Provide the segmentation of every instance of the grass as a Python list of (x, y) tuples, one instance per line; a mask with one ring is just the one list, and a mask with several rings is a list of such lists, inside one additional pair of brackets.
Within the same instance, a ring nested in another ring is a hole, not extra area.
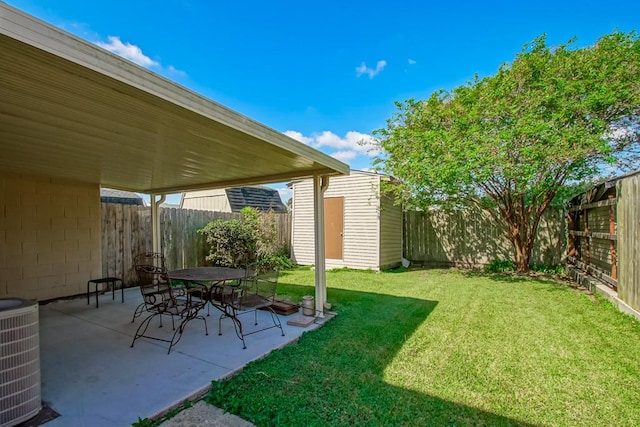
[[(548, 281), (502, 275), (468, 273), (451, 270), (423, 270), (394, 273), (379, 273), (342, 270), (327, 272), (328, 298), (340, 315), (316, 331), (304, 334), (298, 342), (249, 365), (231, 379), (213, 383), (206, 401), (262, 426), (436, 426), (441, 425), (640, 426), (640, 323), (618, 311), (606, 301), (595, 300), (568, 287)], [(296, 300), (313, 292), (313, 272), (306, 268), (283, 272), (278, 292)]]

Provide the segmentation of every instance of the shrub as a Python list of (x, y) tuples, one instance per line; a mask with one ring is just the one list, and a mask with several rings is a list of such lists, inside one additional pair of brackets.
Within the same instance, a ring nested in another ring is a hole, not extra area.
[(288, 269), (293, 268), (294, 264), (286, 253), (280, 253), (282, 254), (269, 255), (265, 255), (261, 256), (258, 260), (258, 267), (260, 271), (272, 270), (277, 267), (282, 270), (283, 269)]
[[(489, 264), (485, 265), (484, 270), (487, 272), (500, 273), (498, 272), (516, 271), (516, 266), (513, 261), (509, 260), (493, 259)], [(549, 266), (545, 264), (537, 264), (535, 263), (530, 266), (531, 271), (548, 274), (565, 274), (565, 268), (561, 265)]]
[(282, 269), (292, 267), (293, 265), (287, 254), (285, 249), (278, 239), (278, 232), (275, 214), (271, 211), (264, 213), (260, 212), (250, 207), (246, 207), (241, 210), (242, 219), (225, 220), (220, 218), (208, 224), (197, 232), (206, 236), (206, 242), (210, 245), (210, 252), (206, 259), (217, 265), (232, 267), (240, 267), (256, 262), (261, 270), (271, 269), (278, 267)]
[(537, 272), (548, 274), (565, 274), (566, 270), (565, 270), (564, 266), (560, 265), (548, 266), (550, 265), (542, 264), (537, 264), (533, 263), (531, 267), (531, 270)]
[(516, 267), (515, 263), (513, 261), (509, 260), (493, 259), (489, 264), (485, 265), (484, 270), (487, 272), (493, 272), (495, 273), (500, 272), (511, 271), (515, 271)]
[(249, 222), (237, 219), (226, 220), (219, 218), (207, 224), (203, 229), (198, 230), (199, 233), (204, 235), (208, 244), (210, 245), (210, 252), (206, 259), (216, 265), (231, 267), (238, 267), (252, 262), (256, 260), (257, 237), (255, 230)]

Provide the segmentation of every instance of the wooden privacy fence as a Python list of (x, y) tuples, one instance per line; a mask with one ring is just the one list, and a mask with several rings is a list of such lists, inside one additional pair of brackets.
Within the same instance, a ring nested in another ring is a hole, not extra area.
[[(435, 210), (423, 212), (406, 212), (404, 218), (403, 256), (416, 264), (435, 266), (458, 266), (471, 268), (483, 266), (495, 259), (513, 259), (513, 250), (510, 242), (506, 239), (503, 226), (496, 223), (488, 212), (480, 210), (448, 211)], [(151, 213), (149, 207), (102, 203), (102, 275), (122, 277), (126, 283), (136, 283), (137, 279), (133, 270), (133, 258), (136, 254), (151, 250)], [(207, 265), (205, 258), (209, 251), (204, 238), (196, 231), (217, 218), (241, 218), (240, 214), (173, 208), (160, 208), (160, 217), (162, 236), (162, 250), (166, 257), (169, 269)], [(544, 215), (540, 225), (531, 262), (553, 265), (561, 263), (565, 248), (566, 235), (564, 225), (564, 214), (562, 210), (551, 210)], [(291, 227), (291, 214), (276, 214), (280, 244), (290, 249)]]
[[(483, 266), (495, 259), (515, 259), (514, 250), (506, 235), (506, 226), (495, 221), (488, 211), (477, 209), (451, 210), (447, 211), (437, 209), (425, 211), (405, 213), (403, 248), (404, 257), (414, 263), (431, 266), (457, 266), (467, 268), (475, 268)], [(543, 216), (539, 225), (531, 261), (538, 264), (557, 265), (561, 263), (564, 254), (566, 238), (564, 220), (564, 211), (560, 209), (549, 209)]]
[[(567, 215), (568, 233), (568, 260), (582, 277), (587, 276), (597, 279), (617, 293), (617, 297), (635, 310), (640, 311), (640, 268), (637, 263), (640, 258), (640, 171), (603, 182), (571, 200)], [(581, 280), (581, 276), (577, 274), (576, 279)]]
[[(136, 254), (152, 250), (151, 237), (151, 214), (150, 207), (102, 203), (102, 276), (114, 276), (123, 278), (126, 284), (137, 283), (137, 278), (133, 269), (133, 259)], [(243, 217), (239, 214), (174, 208), (160, 208), (161, 239), (162, 250), (167, 260), (167, 268), (172, 269), (209, 265), (205, 258), (209, 251), (204, 237), (196, 231), (217, 218), (233, 219)], [(280, 243), (288, 249), (290, 247), (291, 223), (289, 214), (276, 214), (276, 218)]]
[(617, 245), (618, 277), (618, 297), (636, 310), (640, 312), (640, 267), (638, 263), (640, 259), (640, 175), (636, 175), (620, 180), (616, 183), (617, 199), (618, 199), (616, 221), (618, 238)]
[(585, 273), (598, 278), (613, 290), (617, 290), (618, 283), (617, 260), (616, 207), (617, 203), (615, 183), (603, 183), (587, 192), (577, 196), (570, 201), (567, 213), (568, 243), (567, 261)]

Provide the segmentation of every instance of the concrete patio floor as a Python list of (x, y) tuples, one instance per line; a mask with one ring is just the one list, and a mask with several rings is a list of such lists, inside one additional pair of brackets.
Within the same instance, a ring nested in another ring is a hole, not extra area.
[[(243, 350), (241, 341), (237, 338), (230, 319), (223, 320), (222, 336), (218, 335), (218, 311), (213, 308), (207, 320), (209, 335), (205, 336), (204, 323), (197, 319), (189, 323), (179, 343), (167, 355), (168, 343), (143, 338), (136, 341), (134, 349), (130, 347), (133, 336), (142, 319), (131, 322), (132, 314), (142, 299), (138, 288), (125, 289), (125, 303), (121, 303), (119, 292), (113, 302), (109, 292), (100, 296), (100, 308), (96, 308), (93, 295), (89, 306), (84, 298), (57, 301), (40, 306), (40, 339), (42, 400), (61, 416), (46, 423), (47, 427), (64, 426), (129, 426), (139, 418), (151, 417), (207, 389), (212, 381), (224, 377), (276, 349), (294, 341), (304, 332), (319, 327), (315, 322), (306, 328), (286, 325), (289, 316), (280, 316), (285, 334), (284, 338), (277, 327), (245, 337), (247, 348)], [(165, 317), (163, 329), (151, 326), (148, 333), (170, 335), (172, 331), (170, 319)], [(259, 311), (258, 327), (272, 321), (267, 312)], [(253, 326), (253, 313), (241, 317), (248, 332)]]

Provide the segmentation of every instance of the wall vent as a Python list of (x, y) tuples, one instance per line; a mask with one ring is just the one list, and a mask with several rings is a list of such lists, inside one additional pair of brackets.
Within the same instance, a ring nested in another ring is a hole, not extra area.
[(38, 305), (37, 301), (31, 301), (18, 298), (1, 298), (0, 303), (0, 427), (9, 427), (14, 426), (37, 415), (41, 408), (40, 359), (39, 344), (39, 328)]

